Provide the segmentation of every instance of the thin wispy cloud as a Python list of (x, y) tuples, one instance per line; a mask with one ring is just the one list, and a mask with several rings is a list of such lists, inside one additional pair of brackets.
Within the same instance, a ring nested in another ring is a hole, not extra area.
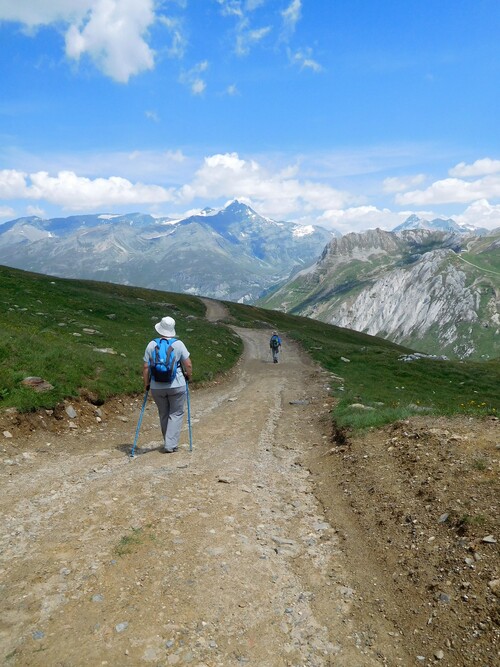
[(47, 215), (44, 209), (38, 206), (31, 206), (31, 205), (27, 207), (27, 214), (30, 216), (34, 216), (38, 217), (43, 218)]
[(34, 3), (29, 0), (20, 0), (16, 2), (9, 0), (0, 0), (0, 20), (18, 22), (27, 28), (32, 29), (51, 24), (57, 21), (66, 22), (71, 22), (81, 20), (84, 15), (96, 4), (95, 0), (38, 0)]
[(288, 55), (289, 59), (292, 64), (298, 66), (302, 70), (309, 69), (315, 72), (322, 72), (323, 68), (320, 63), (313, 59), (312, 54), (312, 50), (308, 48), (301, 50), (294, 51), (288, 50)]
[(247, 22), (242, 22), (238, 28), (238, 32), (236, 39), (235, 52), (240, 56), (248, 54), (253, 46), (262, 41), (271, 31), (271, 27), (269, 26), (253, 29), (248, 28)]
[(234, 53), (239, 56), (246, 56), (251, 52), (252, 48), (262, 42), (272, 31), (272, 25), (268, 24), (258, 26), (254, 25), (254, 17), (256, 10), (266, 4), (264, 0), (216, 0), (222, 16), (236, 19), (234, 26), (230, 31), (233, 35), (234, 45)]
[(185, 56), (188, 46), (188, 40), (183, 25), (179, 19), (165, 16), (160, 16), (158, 20), (161, 25), (165, 26), (171, 37), (171, 41), (170, 45), (166, 47), (165, 51), (168, 57), (173, 58), (181, 59)]
[(223, 16), (233, 16), (242, 17), (244, 13), (242, 4), (241, 0), (216, 0), (216, 1), (220, 8), (221, 12)]
[(145, 113), (146, 118), (156, 123), (158, 123), (160, 120), (158, 113), (155, 111), (147, 110)]
[(282, 15), (285, 30), (287, 34), (293, 33), (299, 20), (300, 20), (301, 16), (302, 3), (301, 0), (292, 0), (286, 9), (281, 12), (281, 17)]
[(406, 177), (389, 177), (383, 180), (383, 191), (389, 193), (403, 192), (409, 189), (417, 186), (421, 184), (426, 180), (426, 176), (422, 174)]
[(198, 63), (190, 69), (181, 73), (180, 80), (181, 82), (189, 87), (193, 95), (202, 95), (206, 89), (206, 83), (202, 75), (208, 70), (209, 64), (207, 60)]

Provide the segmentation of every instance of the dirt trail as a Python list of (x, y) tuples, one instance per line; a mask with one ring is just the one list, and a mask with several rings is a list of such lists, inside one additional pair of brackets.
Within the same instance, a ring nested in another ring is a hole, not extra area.
[[(246, 350), (230, 380), (191, 392), (193, 451), (188, 450), (188, 431), (184, 428), (178, 454), (161, 454), (156, 408), (152, 402), (147, 403), (136, 458), (128, 460), (142, 397), (104, 406), (102, 416), (65, 420), (62, 433), (35, 430), (23, 435), (21, 430), (4, 446), (4, 464), (0, 468), (0, 505), (3, 516), (0, 562), (2, 618), (0, 623), (0, 654), (5, 666), (192, 665), (198, 667), (256, 666), (254, 667), (416, 665), (416, 655), (405, 627), (396, 615), (364, 606), (363, 598), (378, 599), (377, 579), (380, 564), (375, 553), (372, 559), (359, 526), (349, 522), (343, 489), (332, 485), (328, 472), (333, 457), (324, 458), (331, 446), (329, 375), (304, 358), (296, 346), (285, 339), (282, 364), (272, 365), (268, 345), (269, 332), (238, 329)], [(401, 602), (398, 589), (388, 586), (383, 595), (386, 610), (396, 609)], [(213, 319), (223, 314), (208, 302), (208, 315)], [(378, 582), (384, 588), (383, 571)]]

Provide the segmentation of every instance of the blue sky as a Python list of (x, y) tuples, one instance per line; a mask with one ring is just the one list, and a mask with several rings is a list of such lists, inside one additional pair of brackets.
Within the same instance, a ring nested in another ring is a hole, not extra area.
[(452, 216), (458, 221), (492, 228), (500, 226), (500, 2), (493, 0), (39, 0), (0, 0), (0, 222), (26, 215), (46, 216), (140, 211), (179, 217), (205, 206), (218, 207), (237, 197), (268, 217), (320, 224), (346, 232), (378, 227), (391, 229), (413, 212), (425, 217)]

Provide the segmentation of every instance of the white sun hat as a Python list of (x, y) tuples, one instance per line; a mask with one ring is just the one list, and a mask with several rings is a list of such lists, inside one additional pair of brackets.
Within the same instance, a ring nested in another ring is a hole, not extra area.
[(158, 322), (155, 326), (156, 331), (163, 337), (167, 338), (176, 337), (175, 326), (175, 320), (171, 317), (168, 316), (163, 318), (159, 323)]

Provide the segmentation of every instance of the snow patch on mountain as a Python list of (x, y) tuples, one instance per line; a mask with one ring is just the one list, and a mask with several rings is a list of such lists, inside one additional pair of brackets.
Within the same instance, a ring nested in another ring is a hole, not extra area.
[(301, 237), (309, 235), (314, 233), (314, 227), (311, 225), (307, 225), (303, 226), (298, 226), (294, 228), (292, 233), (294, 237)]

